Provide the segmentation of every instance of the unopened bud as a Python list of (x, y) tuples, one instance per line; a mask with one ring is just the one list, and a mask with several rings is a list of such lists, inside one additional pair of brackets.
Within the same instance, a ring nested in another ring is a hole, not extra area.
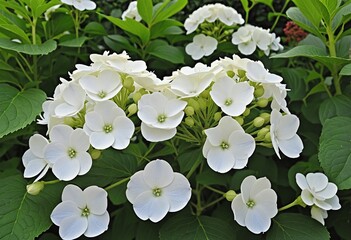
[(265, 123), (268, 123), (270, 120), (270, 114), (268, 113), (261, 113), (260, 116), (261, 117), (265, 120)]
[(210, 95), (209, 92), (211, 90), (207, 89), (203, 91), (200, 95), (200, 97), (205, 98), (209, 98)]
[(248, 108), (247, 107), (243, 113), (243, 116), (248, 116), (250, 113), (250, 109)]
[(134, 85), (134, 81), (132, 77), (129, 76), (125, 78), (123, 82), (123, 86), (128, 89), (132, 87)]
[(132, 96), (134, 102), (137, 103), (140, 99), (142, 96), (143, 95), (139, 92), (137, 92), (133, 94), (133, 98)]
[(126, 89), (131, 93), (135, 91), (135, 86), (133, 85), (130, 87)]
[(241, 117), (235, 117), (234, 119), (241, 125), (245, 124), (244, 123), (244, 119)]
[(227, 72), (227, 76), (231, 78), (233, 78), (235, 76), (235, 72), (230, 70), (228, 71)]
[(94, 160), (98, 159), (101, 155), (101, 151), (97, 149), (92, 149), (90, 150), (89, 151), (89, 152), (93, 160)]
[(266, 107), (268, 104), (268, 99), (264, 98), (260, 98), (257, 102), (257, 105), (262, 108)]
[(200, 105), (199, 104), (195, 99), (191, 98), (192, 99), (189, 99), (188, 105), (192, 107), (193, 107), (194, 110), (197, 111), (200, 109)]
[(265, 121), (262, 117), (256, 117), (253, 122), (253, 125), (257, 128), (258, 128), (262, 127)]
[(194, 111), (195, 112), (193, 107), (191, 106), (187, 106), (184, 111), (187, 116), (191, 116), (194, 115)]
[(189, 117), (186, 117), (185, 120), (185, 124), (189, 126), (189, 127), (193, 127), (194, 126), (194, 122), (193, 118)]
[(33, 195), (38, 195), (41, 191), (42, 190), (44, 189), (44, 185), (45, 185), (43, 181), (39, 181), (41, 182), (35, 182), (26, 186), (26, 187), (28, 194)]
[(238, 70), (238, 74), (239, 78), (242, 78), (246, 76), (246, 71), (242, 70)]
[(203, 98), (199, 98), (198, 101), (200, 108), (200, 109), (205, 110), (207, 106), (207, 101)]
[(234, 190), (230, 190), (226, 192), (225, 195), (226, 200), (231, 202), (232, 201), (233, 201), (237, 194), (236, 193)]
[(130, 116), (136, 113), (138, 109), (137, 105), (134, 103), (128, 106), (128, 110), (129, 114), (128, 115)]
[(258, 85), (258, 87), (257, 85), (254, 91), (254, 95), (256, 98), (261, 97), (264, 93), (264, 89), (262, 85)]
[(268, 132), (269, 134), (270, 129), (269, 131), (269, 128), (265, 127), (261, 129), (260, 129), (257, 134), (257, 138), (260, 138), (258, 139), (263, 140), (265, 137)]
[(264, 141), (267, 142), (271, 142), (271, 136), (269, 131), (265, 136)]
[(222, 117), (222, 113), (221, 112), (217, 112), (213, 115), (215, 116), (213, 117), (215, 121), (219, 121)]

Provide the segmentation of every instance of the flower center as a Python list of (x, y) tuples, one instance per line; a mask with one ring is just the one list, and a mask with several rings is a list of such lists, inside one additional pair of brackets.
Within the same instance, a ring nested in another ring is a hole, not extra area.
[(153, 195), (156, 197), (160, 197), (162, 192), (163, 191), (159, 188), (155, 188), (154, 190), (153, 188)]
[(158, 120), (159, 123), (161, 123), (165, 122), (166, 118), (167, 117), (163, 114), (159, 115), (157, 120)]
[(83, 209), (82, 210), (81, 216), (84, 217), (88, 217), (90, 214), (90, 210), (86, 207)]
[(76, 155), (76, 150), (72, 149), (74, 148), (69, 148), (68, 151), (68, 155), (71, 159), (75, 157)]
[(255, 202), (253, 200), (249, 200), (246, 204), (248, 208), (253, 208), (255, 206)]
[(102, 98), (103, 98), (107, 95), (106, 92), (102, 91), (101, 90), (98, 94), (99, 97)]
[(231, 105), (233, 101), (231, 101), (233, 100), (229, 98), (227, 99), (226, 99), (224, 104), (227, 106)]
[(229, 148), (229, 144), (228, 143), (223, 141), (220, 145), (220, 147), (224, 150)]
[(104, 124), (103, 131), (106, 133), (110, 133), (113, 129), (112, 125), (110, 124), (106, 124), (105, 126)]

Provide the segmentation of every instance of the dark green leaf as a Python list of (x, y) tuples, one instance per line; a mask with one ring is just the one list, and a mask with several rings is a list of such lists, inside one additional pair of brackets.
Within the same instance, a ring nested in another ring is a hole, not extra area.
[(226, 184), (226, 175), (217, 173), (212, 170), (213, 169), (206, 168), (205, 170), (200, 173), (196, 175), (196, 182), (203, 185), (220, 185), (225, 186)]
[[(0, 25), (0, 29), (2, 30), (2, 34), (4, 34), (8, 36), (13, 39), (14, 38), (18, 38), (23, 43), (31, 43), (31, 42), (27, 35), (22, 29), (17, 26), (12, 24), (3, 23), (1, 24)], [(8, 32), (9, 32), (9, 34), (5, 34)]]
[(334, 182), (338, 186), (339, 190), (347, 189), (351, 189), (351, 171), (350, 173), (351, 165), (351, 117), (335, 117), (325, 121), (320, 139), (319, 158), (322, 167), (329, 178), (329, 181)]
[(341, 69), (341, 70), (339, 74), (340, 75), (351, 75), (351, 63), (346, 65)]
[(48, 54), (53, 51), (57, 48), (57, 45), (55, 41), (51, 39), (41, 44), (34, 45), (32, 44), (23, 44), (14, 42), (8, 39), (0, 39), (0, 48), (1, 48), (27, 54), (32, 55), (44, 55)]
[(290, 7), (287, 11), (286, 13), (289, 18), (291, 19), (302, 28), (313, 34), (317, 36), (322, 37), (322, 36), (317, 27), (312, 24), (303, 14), (297, 7)]
[(319, 2), (321, 0), (311, 0), (307, 1), (303, 0), (293, 0), (293, 1), (307, 19), (318, 29), (319, 26), (322, 18), (322, 13), (320, 9)]
[(9, 85), (4, 84), (0, 84), (0, 138), (7, 134), (8, 134), (17, 130), (23, 128), (33, 121), (34, 121), (36, 116), (41, 112), (41, 108), (42, 104), (45, 100), (46, 96), (42, 90), (36, 89), (28, 89), (20, 91), (13, 87)]
[(125, 182), (109, 190), (108, 191), (108, 196), (112, 203), (115, 205), (123, 204), (123, 203), (127, 202), (126, 194), (127, 182)]
[(120, 35), (109, 35), (105, 37), (103, 37), (103, 38), (106, 44), (113, 50), (117, 52), (119, 52), (125, 50), (129, 52), (135, 52), (136, 50), (130, 43), (126, 38)]
[(137, 2), (137, 6), (138, 12), (144, 21), (149, 25), (150, 25), (152, 19), (153, 9), (153, 5), (152, 0), (138, 0)]
[(159, 239), (159, 232), (160, 224), (155, 224), (149, 221), (145, 221), (141, 222), (141, 220), (138, 224), (136, 234), (136, 240), (151, 240), (151, 239), (155, 240)]
[(307, 74), (305, 70), (301, 69), (286, 68), (282, 69), (282, 76), (286, 84), (288, 89), (292, 90), (288, 91), (288, 95), (291, 101), (302, 100), (306, 93), (307, 88), (306, 84), (304, 80), (305, 79)]
[(186, 0), (171, 0), (169, 1), (165, 1), (160, 5), (159, 5), (154, 9), (156, 9), (153, 20), (153, 24), (155, 24), (168, 18), (172, 16), (181, 10), (187, 5), (188, 1)]
[(327, 49), (325, 43), (318, 37), (312, 34), (308, 34), (306, 38), (299, 42), (300, 47), (302, 45), (311, 45), (319, 48), (322, 49), (325, 54), (327, 54)]
[(106, 30), (103, 25), (97, 22), (89, 22), (86, 26), (85, 25), (84, 32), (89, 34), (102, 36), (106, 36), (107, 34)]
[(345, 36), (336, 42), (336, 53), (338, 57), (347, 58), (349, 58), (349, 50), (351, 47), (351, 36)]
[(330, 98), (326, 99), (321, 105), (319, 109), (319, 117), (322, 124), (328, 119), (338, 116), (340, 116), (351, 117), (351, 113), (350, 109), (351, 105), (351, 99), (348, 97), (344, 95), (340, 95)]
[(256, 2), (264, 4), (270, 7), (271, 8), (273, 8), (273, 0), (256, 0)]
[(202, 161), (206, 161), (203, 159), (202, 150), (203, 149), (198, 148), (191, 150), (187, 151), (179, 156), (177, 160), (178, 160), (180, 167), (180, 172), (183, 173), (187, 172), (194, 166), (198, 166)]
[(344, 16), (349, 15), (351, 12), (351, 2), (348, 3), (344, 5), (339, 8), (334, 17), (332, 21), (332, 26), (334, 32), (343, 22), (343, 20)]
[(165, 45), (161, 45), (153, 47), (149, 52), (150, 55), (166, 60), (172, 63), (179, 64), (184, 64), (184, 56), (183, 51), (176, 47), (166, 44)]
[(59, 43), (59, 46), (68, 47), (82, 47), (85, 41), (89, 39), (88, 38), (84, 36), (81, 37), (72, 39), (64, 41)]
[[(182, 26), (182, 23), (178, 21), (171, 19), (167, 19), (157, 23), (152, 26), (150, 31), (151, 33), (151, 37), (149, 38), (154, 39), (163, 36), (167, 35), (180, 34), (183, 32), (180, 28), (181, 33), (180, 31), (179, 33), (179, 28), (174, 28), (177, 27)], [(176, 31), (174, 30), (177, 29)]]

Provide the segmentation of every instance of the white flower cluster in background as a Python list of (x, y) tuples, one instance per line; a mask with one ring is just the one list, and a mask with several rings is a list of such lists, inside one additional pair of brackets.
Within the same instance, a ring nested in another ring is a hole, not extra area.
[(75, 8), (80, 11), (89, 10), (94, 10), (96, 7), (96, 3), (90, 0), (61, 0), (62, 3), (73, 6)]
[(138, 11), (137, 6), (137, 1), (131, 1), (129, 4), (127, 9), (122, 13), (121, 17), (124, 21), (127, 18), (133, 19), (139, 22), (140, 22), (142, 18), (141, 17)]

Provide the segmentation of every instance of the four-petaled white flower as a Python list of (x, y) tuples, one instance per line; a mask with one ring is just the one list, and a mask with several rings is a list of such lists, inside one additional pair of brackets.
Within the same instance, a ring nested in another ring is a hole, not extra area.
[[(305, 178), (304, 174), (298, 173), (296, 175), (296, 181), (298, 186), (302, 189), (301, 196), (302, 200), (306, 205), (311, 206), (315, 205), (321, 209), (326, 210), (336, 210), (341, 208), (341, 205), (339, 203), (339, 199), (336, 194), (338, 189), (334, 183), (328, 182), (327, 176), (322, 173), (316, 172), (318, 173), (308, 173)], [(316, 209), (313, 211), (316, 212)], [(320, 214), (323, 216), (323, 213)]]
[(85, 123), (83, 127), (84, 131), (89, 135), (90, 144), (97, 149), (105, 149), (111, 146), (116, 149), (125, 149), (129, 145), (130, 141), (135, 129), (133, 122), (126, 116), (124, 111), (120, 108), (112, 101), (97, 102), (93, 111), (87, 113), (85, 117)]
[(216, 104), (216, 105), (220, 107), (222, 111), (228, 115), (233, 116), (238, 116), (242, 114), (245, 110), (247, 105), (251, 103), (254, 97), (254, 87), (250, 86), (248, 82), (241, 82), (237, 83), (232, 79), (228, 77), (224, 76), (216, 81), (212, 87), (212, 89), (210, 92), (212, 99)]
[(186, 53), (191, 56), (194, 60), (198, 60), (204, 56), (208, 56), (210, 55), (216, 50), (218, 42), (215, 38), (208, 36), (203, 35), (205, 34), (198, 34), (200, 35), (196, 35), (193, 39), (193, 42), (187, 45), (185, 49)]
[(96, 3), (90, 0), (61, 0), (62, 3), (73, 6), (75, 8), (81, 11), (86, 10), (92, 10), (96, 8)]
[(79, 237), (83, 234), (87, 237), (95, 237), (101, 234), (107, 230), (110, 219), (107, 209), (107, 192), (102, 188), (95, 186), (89, 186), (83, 191), (75, 185), (69, 184), (64, 189), (62, 193), (62, 202), (55, 207), (50, 216), (53, 223), (59, 227), (59, 234), (62, 239), (75, 239)]
[(49, 142), (46, 138), (41, 135), (37, 134), (35, 134), (29, 138), (29, 148), (24, 154), (22, 158), (22, 161), (25, 168), (24, 175), (25, 178), (30, 178), (38, 175), (34, 182), (38, 181), (39, 180), (46, 174), (48, 170), (51, 166), (50, 162), (47, 161), (44, 155), (45, 148), (49, 143)]
[(51, 141), (46, 147), (44, 154), (45, 158), (52, 164), (52, 170), (55, 176), (59, 179), (65, 181), (69, 181), (73, 179), (78, 175), (83, 175), (87, 173), (90, 169), (92, 165), (92, 158), (87, 151), (90, 147), (89, 138), (83, 129), (76, 129), (74, 130), (70, 127), (66, 125), (57, 125), (51, 129), (49, 136)]
[(141, 121), (141, 132), (144, 138), (149, 141), (152, 142), (164, 141), (170, 139), (175, 136), (176, 132), (176, 128), (180, 123), (184, 115), (183, 111), (187, 104), (187, 102), (177, 99), (173, 96), (158, 92), (153, 92), (155, 93), (143, 95), (138, 102), (138, 108), (139, 110), (137, 114)]
[(271, 219), (278, 213), (277, 204), (277, 195), (274, 190), (271, 189), (271, 184), (269, 180), (265, 177), (257, 179), (253, 176), (247, 176), (243, 181), (241, 185), (241, 193), (236, 196), (232, 202), (231, 206), (234, 214), (234, 219), (239, 225), (249, 228), (247, 229), (256, 234), (262, 233), (267, 231), (271, 224)]
[(249, 134), (245, 133), (239, 123), (231, 117), (226, 116), (221, 119), (216, 127), (204, 130), (207, 137), (205, 143), (203, 147), (203, 156), (207, 158), (207, 162), (211, 169), (217, 172), (224, 173), (228, 172), (232, 169), (242, 169), (247, 165), (248, 159), (253, 153), (255, 148), (255, 141), (253, 137)]
[(286, 156), (291, 158), (295, 158), (299, 157), (303, 149), (303, 143), (301, 139), (297, 134), (297, 131), (300, 123), (298, 117), (292, 114), (283, 115), (277, 110), (273, 108), (270, 118), (271, 127), (270, 128), (270, 132), (272, 144), (276, 154), (280, 159), (279, 149)]
[(163, 160), (158, 159), (148, 163), (145, 167), (145, 169), (137, 172), (133, 175), (127, 185), (126, 195), (128, 200), (133, 204), (133, 208), (136, 214), (140, 219), (145, 220), (149, 219), (153, 222), (158, 222), (164, 218), (168, 212), (174, 212), (179, 211), (184, 208), (190, 199), (191, 195), (191, 189), (189, 181), (182, 174), (174, 172), (169, 163)]
[(109, 99), (115, 96), (122, 88), (122, 84), (120, 76), (118, 72), (109, 70), (104, 70), (99, 73), (97, 77), (93, 75), (87, 75), (82, 77), (79, 82), (82, 87), (86, 92), (89, 97), (95, 101), (104, 101)]

